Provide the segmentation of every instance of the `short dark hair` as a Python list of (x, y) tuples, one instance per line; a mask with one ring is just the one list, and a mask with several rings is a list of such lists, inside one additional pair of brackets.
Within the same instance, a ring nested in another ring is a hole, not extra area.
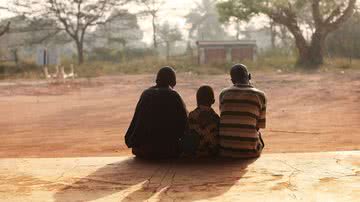
[(231, 78), (234, 84), (235, 83), (248, 83), (248, 82), (251, 78), (251, 77), (246, 66), (242, 64), (237, 64), (232, 67), (230, 72)]
[(175, 70), (171, 67), (167, 66), (160, 69), (157, 74), (156, 82), (157, 86), (163, 87), (167, 87), (169, 86), (174, 87), (176, 84), (176, 75)]
[(206, 106), (214, 104), (215, 100), (214, 96), (214, 92), (212, 88), (213, 87), (211, 87), (207, 85), (202, 85), (198, 90), (196, 95), (197, 103), (198, 107), (200, 105), (204, 105)]

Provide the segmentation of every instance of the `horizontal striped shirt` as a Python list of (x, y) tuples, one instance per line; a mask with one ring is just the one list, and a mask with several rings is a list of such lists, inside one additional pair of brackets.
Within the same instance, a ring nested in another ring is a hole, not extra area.
[(200, 136), (200, 142), (196, 153), (198, 156), (202, 156), (213, 155), (217, 154), (218, 144), (219, 121), (220, 119), (216, 113), (211, 107), (203, 106), (198, 106), (195, 110), (189, 113), (189, 130), (194, 132)]
[(238, 84), (231, 87), (224, 89), (220, 95), (220, 110), (221, 114), (220, 119), (220, 129), (219, 133), (220, 155), (228, 157), (242, 158), (255, 157), (259, 156), (263, 147), (260, 137), (259, 128), (266, 128), (266, 97), (264, 93), (250, 85), (242, 85)]

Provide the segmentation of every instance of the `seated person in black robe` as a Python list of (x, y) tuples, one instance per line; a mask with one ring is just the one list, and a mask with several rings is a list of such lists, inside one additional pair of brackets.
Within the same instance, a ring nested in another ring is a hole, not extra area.
[(157, 73), (156, 86), (151, 87), (143, 92), (137, 105), (134, 116), (125, 137), (125, 141), (127, 146), (132, 149), (133, 154), (138, 157), (151, 159), (176, 157), (180, 154), (179, 141), (183, 137), (187, 123), (187, 111), (183, 101), (179, 94), (173, 89), (176, 84), (176, 78), (175, 71), (169, 67), (164, 67)]

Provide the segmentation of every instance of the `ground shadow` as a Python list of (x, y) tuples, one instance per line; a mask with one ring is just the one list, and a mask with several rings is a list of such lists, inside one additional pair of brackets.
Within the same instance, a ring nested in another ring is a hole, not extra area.
[(257, 160), (230, 160), (208, 159), (187, 159), (175, 160), (153, 161), (146, 161), (135, 158), (131, 158), (114, 164), (109, 164), (89, 175), (80, 179), (73, 183), (59, 190), (54, 196), (55, 202), (84, 201), (91, 201), (104, 198), (118, 193), (121, 201), (144, 201), (154, 197), (160, 201), (172, 201), (175, 197), (177, 201), (191, 201), (216, 197), (226, 193), (234, 184), (238, 182), (247, 171), (247, 166)]

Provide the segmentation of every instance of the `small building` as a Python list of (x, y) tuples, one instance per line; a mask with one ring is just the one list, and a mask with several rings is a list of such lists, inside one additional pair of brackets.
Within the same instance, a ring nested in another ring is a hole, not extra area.
[(256, 56), (256, 40), (239, 40), (237, 41), (197, 41), (198, 50), (198, 54), (199, 64), (223, 63), (240, 62), (247, 60), (254, 60)]

